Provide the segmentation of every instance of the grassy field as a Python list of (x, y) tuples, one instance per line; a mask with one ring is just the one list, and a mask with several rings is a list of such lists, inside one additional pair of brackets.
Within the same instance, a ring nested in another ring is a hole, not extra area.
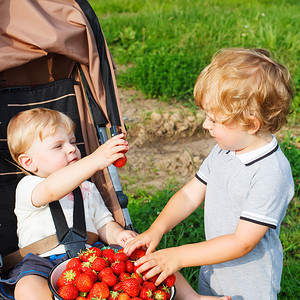
[[(212, 55), (222, 47), (244, 47), (265, 48), (269, 50), (274, 58), (288, 67), (296, 86), (288, 127), (282, 133), (281, 146), (291, 163), (296, 189), (296, 196), (290, 205), (280, 235), (284, 249), (284, 268), (279, 299), (300, 299), (300, 269), (299, 265), (300, 251), (299, 201), (300, 157), (299, 142), (300, 98), (299, 94), (300, 72), (299, 64), (300, 50), (300, 1), (268, 0), (261, 1), (209, 0), (198, 1), (194, 0), (89, 0), (98, 16), (110, 50), (116, 63), (122, 71), (118, 73), (117, 82), (120, 87), (136, 89), (142, 91), (145, 95), (167, 101), (172, 98), (193, 106), (192, 93), (195, 81), (201, 70), (209, 63)], [(173, 182), (161, 190), (152, 192), (137, 190), (130, 196), (129, 209), (136, 228), (141, 232), (148, 228), (171, 196), (180, 186)], [(174, 246), (204, 239), (203, 222), (203, 211), (200, 207), (196, 212), (165, 236), (161, 242), (160, 247)], [(196, 288), (198, 268), (189, 268), (182, 271), (194, 288)]]

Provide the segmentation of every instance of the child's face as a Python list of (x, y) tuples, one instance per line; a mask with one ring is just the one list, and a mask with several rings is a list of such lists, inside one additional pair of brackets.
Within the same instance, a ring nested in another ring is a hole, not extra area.
[(53, 172), (77, 161), (81, 158), (81, 154), (75, 143), (76, 141), (74, 133), (67, 134), (64, 126), (60, 125), (54, 135), (50, 135), (44, 138), (42, 141), (37, 137), (27, 153), (31, 155), (33, 162), (34, 166), (36, 169), (34, 173), (41, 177), (47, 177)]
[(242, 126), (236, 125), (226, 125), (219, 123), (215, 120), (214, 115), (208, 111), (205, 111), (206, 115), (206, 118), (203, 124), (203, 128), (208, 130), (210, 134), (217, 142), (220, 148), (227, 150), (237, 151), (235, 153), (242, 153), (250, 151), (253, 145), (253, 135), (248, 133)]

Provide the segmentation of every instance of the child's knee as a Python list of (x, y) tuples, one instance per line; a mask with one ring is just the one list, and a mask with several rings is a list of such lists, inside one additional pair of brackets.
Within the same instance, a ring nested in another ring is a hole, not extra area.
[(24, 277), (17, 282), (15, 289), (14, 295), (16, 300), (29, 300), (52, 299), (52, 294), (48, 286), (47, 280), (44, 278), (40, 276), (34, 275), (31, 275)]

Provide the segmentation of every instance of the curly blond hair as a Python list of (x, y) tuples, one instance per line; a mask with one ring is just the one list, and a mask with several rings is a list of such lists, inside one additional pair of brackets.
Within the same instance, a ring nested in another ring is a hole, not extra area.
[(254, 116), (260, 121), (260, 130), (264, 130), (273, 133), (277, 132), (287, 121), (287, 116), (289, 113), (291, 101), (293, 97), (293, 86), (291, 77), (288, 69), (271, 58), (269, 52), (264, 49), (251, 49), (231, 48), (229, 49), (222, 49), (215, 54), (211, 62), (200, 74), (195, 85), (194, 92), (195, 102), (199, 105), (201, 109), (208, 109), (213, 114), (217, 121), (223, 124), (238, 124), (247, 128), (251, 128)]

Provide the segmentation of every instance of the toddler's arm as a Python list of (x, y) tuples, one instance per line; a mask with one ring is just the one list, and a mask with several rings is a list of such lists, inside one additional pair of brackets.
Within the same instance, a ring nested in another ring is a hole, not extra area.
[(193, 211), (199, 207), (204, 200), (206, 188), (206, 186), (201, 182), (198, 179), (194, 178), (175, 194), (169, 201), (160, 214), (150, 227), (149, 229), (127, 244), (124, 250), (129, 256), (136, 248), (143, 247), (147, 248), (146, 254), (148, 254), (155, 250), (161, 239), (163, 235), (168, 232), (173, 228), (179, 223), (190, 215)]
[(110, 139), (105, 143), (99, 147), (91, 154), (81, 159), (75, 163), (67, 166), (52, 173), (41, 183), (35, 187), (32, 193), (32, 203), (38, 207), (60, 199), (72, 191), (99, 170), (106, 168), (116, 160), (124, 155), (121, 151), (129, 149), (127, 141), (123, 139), (123, 133)]
[(146, 279), (150, 278), (157, 274), (161, 273), (157, 279), (156, 284), (160, 284), (166, 277), (184, 267), (207, 265), (214, 264), (236, 259), (245, 255), (251, 251), (258, 243), (265, 234), (269, 228), (269, 227), (246, 221), (240, 220), (237, 226), (236, 231), (232, 234), (222, 236), (203, 242), (193, 244), (189, 244), (177, 247), (164, 249), (149, 254), (143, 257), (136, 262), (135, 265), (140, 266), (137, 271), (140, 273), (147, 271), (145, 278)]

